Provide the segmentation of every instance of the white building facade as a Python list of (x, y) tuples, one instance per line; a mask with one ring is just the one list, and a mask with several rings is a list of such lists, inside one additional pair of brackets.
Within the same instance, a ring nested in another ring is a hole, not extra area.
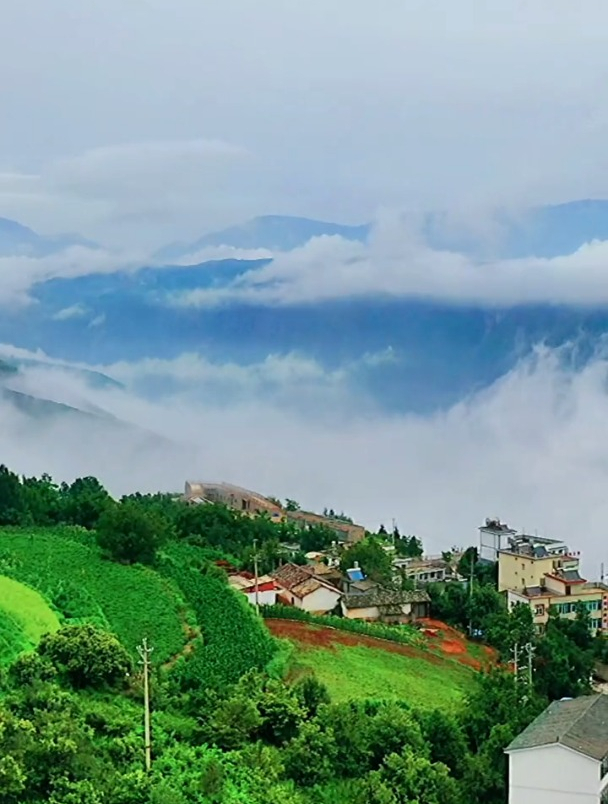
[(608, 695), (594, 695), (554, 702), (506, 748), (509, 759), (509, 804), (606, 804), (608, 800)]

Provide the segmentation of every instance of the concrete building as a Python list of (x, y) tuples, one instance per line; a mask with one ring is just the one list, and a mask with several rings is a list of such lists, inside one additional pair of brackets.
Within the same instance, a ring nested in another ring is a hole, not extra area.
[(554, 607), (562, 617), (573, 619), (576, 615), (577, 603), (582, 603), (589, 610), (593, 631), (608, 633), (608, 586), (602, 582), (589, 582), (580, 575), (580, 555), (571, 551), (562, 541), (522, 534), (510, 537), (508, 545), (498, 552), (498, 590), (506, 594), (509, 610), (519, 602), (532, 606), (536, 629), (542, 632), (548, 620), (550, 608)]
[(388, 590), (378, 587), (367, 592), (361, 592), (346, 594), (342, 597), (340, 603), (343, 616), (350, 619), (358, 619), (368, 621), (378, 621), (386, 623), (409, 623), (421, 618), (428, 617), (430, 606), (430, 598), (427, 592), (421, 591), (400, 591)]
[(412, 581), (417, 585), (422, 585), (437, 582), (443, 582), (457, 578), (456, 574), (452, 566), (440, 557), (420, 557), (418, 558), (398, 558), (393, 561), (393, 567), (396, 571), (396, 575), (404, 575), (407, 579)]
[(248, 515), (259, 515), (266, 512), (273, 521), (281, 522), (284, 518), (284, 513), (280, 505), (257, 493), (225, 482), (199, 482), (187, 481), (185, 485), (185, 492), (184, 499), (191, 504), (219, 503)]
[(509, 759), (509, 804), (606, 804), (608, 800), (608, 696), (601, 694), (554, 702), (505, 748)]
[(486, 518), (484, 525), (479, 528), (480, 539), (479, 560), (493, 563), (497, 561), (498, 551), (506, 547), (508, 538), (517, 532), (497, 518)]
[(298, 510), (299, 511), (285, 511), (286, 518), (305, 527), (307, 525), (318, 525), (323, 526), (334, 532), (338, 540), (349, 543), (355, 543), (365, 538), (365, 528), (360, 525), (329, 517), (311, 512)]

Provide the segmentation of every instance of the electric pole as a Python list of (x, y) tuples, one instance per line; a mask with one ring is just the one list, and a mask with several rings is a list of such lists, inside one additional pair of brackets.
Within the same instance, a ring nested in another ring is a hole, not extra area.
[(514, 672), (516, 680), (518, 679), (519, 661), (519, 645), (516, 643), (511, 651), (513, 658)]
[(253, 556), (254, 566), (255, 592), (255, 605), (256, 611), (259, 611), (259, 604), (258, 581), (258, 569), (257, 546), (257, 541), (255, 538), (253, 541), (254, 552)]
[(141, 658), (141, 663), (143, 667), (144, 695), (144, 738), (145, 770), (149, 773), (151, 769), (151, 738), (150, 715), (149, 673), (150, 667), (150, 656), (154, 649), (148, 646), (147, 638), (144, 638), (141, 645), (136, 648)]
[(531, 688), (533, 679), (533, 658), (535, 651), (535, 647), (529, 642), (523, 647), (527, 654), (528, 683)]
[(470, 559), (470, 568), (469, 591), (469, 636), (472, 636), (472, 606), (473, 584), (475, 562), (474, 559), (474, 548), (469, 551)]

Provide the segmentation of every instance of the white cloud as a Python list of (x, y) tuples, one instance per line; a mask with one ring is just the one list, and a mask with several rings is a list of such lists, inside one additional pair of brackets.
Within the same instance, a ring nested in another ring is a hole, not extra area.
[[(116, 430), (114, 425), (60, 418), (53, 424), (31, 425), (2, 405), (0, 420), (3, 460), (19, 471), (29, 473), (47, 471), (68, 479), (87, 472), (99, 475), (115, 493), (159, 488), (179, 490), (187, 477), (218, 477), (282, 497), (291, 496), (309, 508), (338, 507), (372, 527), (395, 517), (402, 532), (419, 533), (430, 551), (475, 542), (477, 527), (485, 517), (498, 515), (513, 526), (563, 538), (585, 554), (585, 571), (597, 577), (600, 561), (606, 560), (605, 523), (608, 518), (608, 434), (603, 424), (608, 416), (608, 362), (600, 357), (578, 373), (568, 367), (567, 354), (542, 350), (495, 385), (446, 411), (429, 416), (405, 415), (384, 416), (378, 411), (342, 406), (325, 389), (328, 381), (319, 376), (320, 398), (337, 407), (331, 419), (283, 403), (289, 394), (298, 396), (302, 372), (285, 367), (282, 393), (264, 398), (253, 394), (214, 405), (213, 400), (176, 395), (153, 403), (118, 389), (93, 390), (74, 376), (31, 374), (29, 387), (43, 396), (96, 406), (134, 426), (138, 431)], [(175, 370), (196, 384), (208, 369), (185, 358)], [(145, 374), (145, 366), (130, 373)]]
[[(54, 278), (72, 278), (94, 273), (108, 273), (140, 267), (144, 258), (143, 252), (121, 253), (88, 248), (81, 246), (72, 246), (64, 251), (44, 257), (15, 256), (11, 257), (0, 257), (0, 307), (11, 305), (25, 305), (32, 303), (28, 291), (34, 284)], [(74, 315), (77, 311), (77, 306), (69, 310), (70, 317)], [(67, 310), (62, 310), (63, 316), (67, 315)]]
[(81, 318), (87, 315), (87, 308), (81, 304), (77, 304), (64, 308), (56, 313), (53, 317), (54, 320), (61, 321), (71, 320), (77, 318)]
[(411, 297), (494, 306), (534, 303), (585, 305), (608, 304), (608, 284), (606, 280), (608, 261), (608, 242), (596, 241), (584, 245), (574, 253), (549, 259), (533, 258), (479, 262), (456, 252), (431, 250), (411, 229), (391, 220), (379, 223), (369, 245), (348, 241), (338, 237), (315, 238), (304, 246), (291, 252), (277, 255), (269, 265), (238, 277), (228, 287), (196, 290), (172, 297), (171, 303), (184, 306), (202, 307), (235, 302), (276, 305), (284, 305), (373, 296)]

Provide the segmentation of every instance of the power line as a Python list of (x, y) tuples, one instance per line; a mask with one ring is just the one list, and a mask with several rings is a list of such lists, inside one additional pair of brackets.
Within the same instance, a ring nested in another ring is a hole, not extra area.
[(144, 693), (144, 743), (145, 765), (146, 772), (150, 773), (151, 767), (151, 736), (150, 713), (150, 695), (149, 682), (150, 656), (154, 649), (148, 645), (147, 638), (143, 638), (142, 645), (136, 647), (141, 659), (140, 663), (143, 667)]

